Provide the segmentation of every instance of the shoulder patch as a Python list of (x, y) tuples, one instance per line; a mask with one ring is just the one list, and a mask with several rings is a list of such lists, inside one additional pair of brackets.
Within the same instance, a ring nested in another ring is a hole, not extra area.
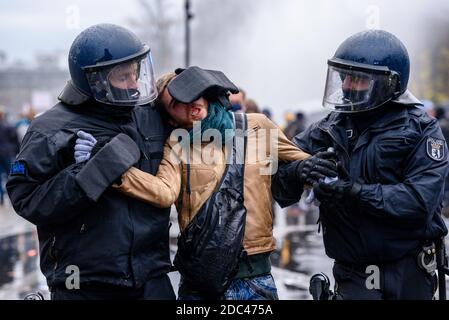
[(27, 172), (26, 163), (22, 161), (17, 161), (13, 163), (12, 162), (10, 169), (10, 175), (13, 176), (26, 176), (27, 174)]
[(427, 139), (426, 146), (427, 155), (433, 160), (440, 161), (444, 159), (446, 155), (445, 152), (445, 141), (442, 139), (440, 139), (432, 137), (428, 137)]

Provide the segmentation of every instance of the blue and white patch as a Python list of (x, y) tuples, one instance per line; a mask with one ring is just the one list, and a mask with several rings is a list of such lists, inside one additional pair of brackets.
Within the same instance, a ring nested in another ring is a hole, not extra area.
[(430, 137), (427, 138), (426, 148), (428, 156), (433, 160), (440, 161), (444, 159), (445, 157), (445, 140), (436, 138)]
[(21, 161), (17, 161), (13, 163), (12, 162), (10, 169), (10, 175), (13, 176), (26, 176), (27, 174), (27, 170), (25, 162)]

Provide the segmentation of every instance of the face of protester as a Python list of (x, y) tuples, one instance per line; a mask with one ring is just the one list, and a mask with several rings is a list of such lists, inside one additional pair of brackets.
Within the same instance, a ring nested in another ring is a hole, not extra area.
[(171, 118), (170, 120), (172, 124), (178, 127), (189, 129), (193, 127), (193, 121), (200, 121), (206, 118), (208, 114), (208, 104), (207, 100), (202, 97), (192, 103), (186, 104), (180, 102), (175, 100), (169, 93), (166, 88), (162, 94), (161, 101)]

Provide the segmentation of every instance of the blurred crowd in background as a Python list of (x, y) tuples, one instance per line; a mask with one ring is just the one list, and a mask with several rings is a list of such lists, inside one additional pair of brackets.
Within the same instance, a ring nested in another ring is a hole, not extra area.
[[(31, 105), (31, 103), (26, 103), (19, 114), (11, 115), (7, 112), (7, 107), (0, 104), (0, 180), (1, 184), (0, 193), (0, 204), (4, 205), (7, 195), (5, 189), (5, 185), (11, 162), (15, 157), (19, 149), (20, 143), (24, 136), (31, 121), (45, 111), (42, 107), (36, 108)], [(291, 111), (285, 112), (283, 122), (277, 124), (283, 131), (290, 140), (305, 130), (307, 126), (326, 115), (326, 110), (311, 113), (306, 106), (300, 106), (296, 108), (291, 108)], [(272, 116), (272, 108), (259, 104), (256, 99), (249, 95), (245, 89), (239, 88), (241, 92), (230, 96), (233, 112), (258, 113), (262, 113), (275, 122)], [(445, 138), (449, 142), (449, 100), (442, 103), (435, 103), (429, 100), (422, 100), (424, 110), (432, 117), (438, 120)], [(304, 215), (308, 208), (304, 208), (305, 204), (299, 204), (292, 207), (287, 210), (286, 225), (306, 224)], [(449, 183), (448, 182), (443, 214), (449, 218)]]

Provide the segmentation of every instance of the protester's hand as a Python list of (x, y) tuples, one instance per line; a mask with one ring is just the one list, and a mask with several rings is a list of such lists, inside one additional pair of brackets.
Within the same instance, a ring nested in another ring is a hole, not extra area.
[(297, 168), (297, 172), (301, 185), (307, 184), (312, 185), (320, 180), (324, 179), (326, 177), (337, 177), (337, 168), (335, 159), (338, 157), (334, 151), (326, 151), (324, 152), (320, 152), (302, 161)]
[(81, 130), (76, 133), (78, 137), (75, 144), (75, 149), (74, 156), (76, 163), (80, 163), (86, 161), (91, 157), (92, 151), (94, 147), (97, 143), (97, 141), (92, 135)]
[(325, 183), (324, 181), (315, 182), (313, 188), (314, 193), (317, 199), (322, 203), (337, 201), (345, 199), (352, 199), (357, 198), (360, 193), (361, 189), (361, 184), (351, 181), (348, 173), (341, 162), (337, 163), (338, 175), (338, 180), (334, 182), (329, 183)]

